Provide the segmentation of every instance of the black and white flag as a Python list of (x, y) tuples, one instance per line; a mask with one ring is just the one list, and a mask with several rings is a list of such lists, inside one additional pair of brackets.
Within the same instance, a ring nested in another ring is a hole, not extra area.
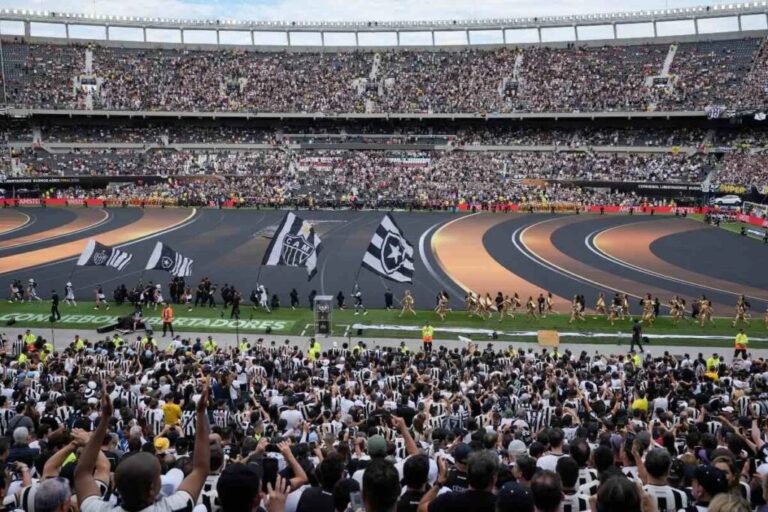
[(173, 276), (188, 277), (192, 275), (192, 269), (193, 259), (184, 256), (161, 242), (157, 242), (145, 268), (148, 270), (160, 270), (168, 272)]
[(306, 267), (310, 279), (315, 275), (317, 264), (317, 256), (321, 249), (321, 240), (310, 223), (299, 218), (292, 213), (288, 213), (278, 227), (263, 258), (262, 265), (269, 266), (281, 266)]
[(390, 280), (402, 283), (412, 283), (414, 271), (413, 248), (395, 222), (391, 215), (387, 214), (382, 220), (373, 236), (363, 259), (362, 266), (372, 272)]
[(97, 242), (91, 238), (80, 256), (76, 264), (78, 266), (107, 266), (122, 270), (128, 265), (133, 256), (131, 254), (119, 249), (110, 247)]

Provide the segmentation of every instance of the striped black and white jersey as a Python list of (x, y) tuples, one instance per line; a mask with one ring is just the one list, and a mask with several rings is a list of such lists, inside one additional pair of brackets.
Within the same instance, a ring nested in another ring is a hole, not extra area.
[(586, 512), (590, 510), (589, 501), (589, 496), (578, 494), (579, 493), (565, 491), (561, 507), (562, 512)]
[(139, 401), (139, 397), (135, 394), (129, 390), (123, 388), (118, 391), (117, 397), (123, 402), (131, 409), (137, 408)]
[(625, 476), (631, 480), (636, 481), (640, 481), (638, 469), (636, 466), (629, 466), (627, 467), (622, 468), (622, 472)]
[(247, 431), (247, 430), (250, 425), (251, 412), (246, 410), (247, 411), (238, 412), (234, 414), (234, 422), (238, 429), (243, 432)]
[(40, 422), (43, 423), (47, 423), (53, 426), (51, 430), (55, 430), (62, 425), (61, 421), (54, 412), (46, 414), (42, 416)]
[(191, 411), (186, 410), (182, 412), (182, 416), (181, 420), (182, 424), (182, 427), (185, 437), (194, 437), (196, 430), (196, 411)]
[(23, 340), (21, 339), (16, 339), (13, 344), (13, 357), (15, 358), (19, 356), (23, 351), (25, 344)]
[(214, 474), (207, 477), (198, 501), (198, 505), (202, 504), (206, 508), (207, 512), (218, 512), (221, 510), (221, 506), (216, 487), (218, 481), (219, 475)]
[(228, 427), (230, 423), (231, 414), (229, 410), (225, 409), (215, 409), (212, 413), (213, 424), (218, 427), (223, 428)]
[(159, 435), (160, 432), (162, 432), (164, 425), (164, 412), (160, 409), (148, 409), (145, 413), (145, 418), (147, 425), (151, 428), (154, 435)]
[(580, 487), (593, 481), (598, 480), (598, 475), (596, 470), (585, 467), (579, 469), (577, 486)]
[(15, 416), (15, 411), (12, 409), (0, 409), (0, 436), (5, 436), (9, 433), (7, 431), (8, 429), (8, 424), (12, 417)]
[(688, 498), (685, 492), (671, 487), (667, 485), (659, 486), (649, 484), (644, 486), (644, 490), (656, 500), (658, 512), (675, 512), (688, 506)]
[(600, 483), (599, 480), (594, 480), (578, 487), (578, 494), (589, 496), (593, 496), (597, 494)]
[(65, 375), (49, 375), (49, 380), (52, 385), (59, 384), (63, 388), (66, 384), (67, 380), (67, 376)]
[(59, 406), (56, 410), (56, 415), (61, 422), (66, 425), (70, 424), (70, 420), (74, 413), (74, 407), (68, 405)]
[(536, 432), (542, 428), (550, 425), (551, 416), (554, 408), (548, 407), (543, 407), (539, 410), (529, 410), (527, 413), (528, 416), (527, 421), (532, 431)]

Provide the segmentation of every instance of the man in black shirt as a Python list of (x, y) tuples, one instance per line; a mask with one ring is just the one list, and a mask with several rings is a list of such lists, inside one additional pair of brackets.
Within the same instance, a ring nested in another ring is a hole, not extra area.
[(362, 497), (364, 504), (364, 508), (366, 512), (389, 512), (395, 507), (401, 490), (398, 471), (392, 463), (382, 458), (372, 460), (367, 467), (363, 475)]
[(60, 299), (56, 291), (57, 290), (52, 290), (51, 301), (51, 318), (55, 321), (61, 320), (61, 316), (59, 310), (59, 305)]
[(296, 512), (334, 512), (334, 500), (333, 493), (336, 483), (341, 480), (344, 469), (344, 462), (342, 458), (336, 454), (332, 454), (323, 460), (317, 468), (316, 473), (318, 476), (320, 486), (307, 489), (301, 494), (296, 508)]
[(497, 495), (497, 505), (496, 512), (534, 512), (534, 505), (532, 491), (526, 486), (516, 482), (509, 482), (502, 487)]
[(404, 394), (401, 399), (401, 402), (398, 406), (395, 412), (396, 416), (403, 418), (406, 424), (409, 428), (411, 427), (413, 418), (416, 416), (416, 410), (409, 406), (409, 400), (408, 395)]
[(409, 457), (405, 462), (403, 466), (403, 482), (406, 487), (405, 491), (400, 497), (397, 504), (397, 512), (417, 512), (419, 503), (421, 499), (426, 492), (430, 461), (427, 456), (422, 454)]
[(641, 341), (642, 339), (642, 325), (639, 319), (635, 319), (634, 323), (632, 327), (632, 334), (630, 351), (634, 350), (634, 346), (637, 345), (640, 353), (644, 352)]
[(222, 512), (248, 512), (257, 508), (261, 500), (262, 494), (260, 485), (262, 476), (259, 466), (251, 464), (232, 463), (228, 465), (218, 478), (216, 488)]
[(470, 446), (464, 443), (459, 443), (454, 449), (452, 454), (455, 462), (454, 467), (448, 471), (448, 479), (445, 486), (452, 491), (458, 492), (467, 490), (469, 486), (467, 471), (467, 460), (471, 452)]
[(385, 309), (388, 311), (392, 310), (393, 306), (394, 300), (393, 294), (389, 288), (387, 288), (385, 292)]
[(498, 455), (494, 452), (487, 450), (472, 452), (467, 461), (467, 476), (469, 489), (465, 491), (444, 493), (437, 497), (438, 488), (444, 486), (447, 482), (447, 474), (442, 474), (438, 477), (437, 484), (427, 492), (421, 502), (429, 501), (428, 512), (494, 512), (497, 498), (493, 492), (499, 467)]

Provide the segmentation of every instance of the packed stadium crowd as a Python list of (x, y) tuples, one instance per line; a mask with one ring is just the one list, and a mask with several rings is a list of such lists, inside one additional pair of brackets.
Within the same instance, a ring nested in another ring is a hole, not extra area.
[(306, 346), (242, 338), (236, 346), (220, 347), (213, 337), (192, 340), (176, 336), (161, 345), (151, 332), (126, 340), (119, 334), (92, 341), (79, 336), (62, 347), (28, 331), (16, 340), (6, 339), (0, 411), (0, 455), (5, 464), (3, 509), (42, 512), (66, 510), (75, 503), (83, 512), (118, 511), (278, 512), (407, 511), (550, 512), (623, 511), (627, 512), (764, 511), (768, 494), (768, 451), (765, 398), (768, 394), (768, 364), (759, 358), (729, 359), (722, 355), (642, 356), (633, 352), (621, 355), (472, 345), (426, 351), (346, 343), (323, 348), (311, 338)]
[(399, 182), (406, 186), (423, 179), (431, 180), (435, 186), (454, 187), (460, 182), (473, 187), (475, 182), (502, 187), (507, 178), (576, 180), (698, 182), (704, 175), (709, 157), (701, 154), (694, 155), (654, 153), (600, 153), (559, 151), (524, 152), (462, 151), (364, 151), (320, 150), (288, 152), (281, 150), (247, 151), (177, 151), (173, 150), (139, 151), (124, 149), (83, 149), (73, 152), (57, 153), (29, 149), (15, 152), (17, 174), (33, 176), (91, 175), (95, 176), (148, 175), (176, 176), (217, 175), (274, 176), (284, 181), (283, 186), (291, 187), (291, 182), (301, 178), (323, 190), (331, 186), (343, 188), (368, 188), (380, 181), (384, 185)]
[[(72, 45), (66, 46), (6, 42), (3, 47), (8, 103), (18, 107), (84, 109), (90, 98), (93, 108), (119, 110), (242, 111), (275, 112), (462, 112), (660, 110), (701, 109), (714, 105), (732, 108), (761, 108), (767, 94), (761, 80), (768, 68), (768, 54), (759, 38), (679, 44), (663, 86), (649, 85), (645, 79), (660, 74), (670, 45), (647, 45), (592, 47), (537, 47), (493, 50), (345, 52), (307, 53), (252, 52), (241, 50), (146, 49)], [(96, 78), (97, 86), (75, 87), (81, 77)], [(91, 73), (85, 75), (86, 49), (93, 54)]]
[[(33, 142), (43, 145), (50, 143), (129, 143), (156, 146), (180, 144), (305, 144), (320, 141), (330, 143), (376, 143), (394, 144), (427, 143), (457, 147), (470, 146), (559, 146), (568, 147), (611, 146), (650, 147), (700, 147), (707, 139), (708, 129), (699, 127), (609, 126), (572, 126), (560, 124), (541, 126), (495, 126), (491, 125), (446, 127), (364, 124), (347, 125), (339, 124), (326, 128), (314, 124), (306, 125), (282, 124), (273, 128), (247, 125), (167, 123), (163, 124), (122, 125), (53, 124), (34, 127), (25, 125), (9, 127), (1, 134), (7, 142)], [(752, 129), (713, 131), (710, 143), (738, 147), (744, 146), (763, 147), (766, 141), (764, 130)], [(33, 135), (38, 129), (40, 136), (34, 140)]]
[(724, 156), (722, 165), (717, 175), (718, 182), (723, 183), (733, 183), (748, 186), (746, 187), (755, 186), (759, 191), (768, 185), (768, 155), (761, 153), (757, 154), (728, 154)]

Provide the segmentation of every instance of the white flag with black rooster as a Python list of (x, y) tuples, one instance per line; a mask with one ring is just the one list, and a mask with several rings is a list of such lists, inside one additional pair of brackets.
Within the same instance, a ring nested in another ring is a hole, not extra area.
[(390, 214), (387, 214), (382, 220), (371, 240), (362, 262), (363, 267), (382, 277), (401, 283), (412, 283), (414, 271), (413, 248)]
[(192, 267), (193, 261), (191, 258), (184, 256), (161, 242), (157, 242), (145, 268), (148, 270), (160, 270), (168, 272), (173, 276), (188, 277), (192, 275)]
[(132, 259), (133, 255), (125, 251), (107, 246), (97, 242), (91, 238), (80, 256), (76, 264), (78, 266), (107, 266), (122, 270), (127, 266)]
[(316, 274), (317, 257), (321, 249), (321, 240), (310, 223), (298, 217), (292, 213), (288, 213), (278, 227), (263, 258), (262, 265), (269, 266), (279, 266), (306, 267), (310, 280)]

